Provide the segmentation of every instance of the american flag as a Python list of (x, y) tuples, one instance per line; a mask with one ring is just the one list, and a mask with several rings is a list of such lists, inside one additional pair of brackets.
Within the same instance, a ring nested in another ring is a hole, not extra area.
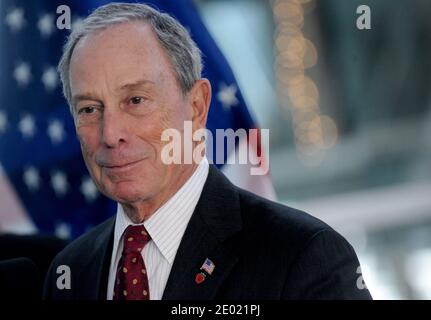
[(207, 258), (203, 264), (201, 268), (201, 270), (203, 270), (209, 275), (211, 275), (215, 268), (215, 264), (209, 259)]
[[(66, 102), (62, 96), (60, 83), (56, 68), (65, 39), (70, 30), (56, 28), (57, 6), (66, 5), (71, 8), (72, 29), (95, 8), (109, 2), (100, 0), (92, 1), (52, 1), (2, 0), (0, 4), (0, 217), (0, 230), (21, 233), (37, 232), (55, 234), (64, 238), (75, 238), (91, 227), (110, 217), (115, 212), (116, 204), (100, 194), (91, 180), (84, 164), (72, 120)], [(217, 129), (248, 129), (257, 127), (248, 110), (229, 65), (204, 25), (192, 0), (153, 0), (144, 2), (176, 17), (189, 31), (203, 53), (205, 69), (204, 74), (211, 82), (214, 94), (209, 114), (207, 127), (213, 132)], [(226, 166), (219, 165), (236, 184), (267, 197), (274, 197), (269, 176), (251, 176), (244, 167)]]

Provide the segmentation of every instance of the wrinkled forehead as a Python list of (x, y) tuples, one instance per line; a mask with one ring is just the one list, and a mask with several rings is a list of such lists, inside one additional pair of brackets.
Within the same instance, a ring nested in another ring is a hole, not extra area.
[(87, 87), (91, 84), (96, 84), (102, 80), (112, 82), (123, 82), (131, 77), (145, 77), (149, 80), (155, 81), (161, 78), (174, 76), (172, 65), (166, 52), (160, 44), (154, 31), (150, 25), (144, 22), (128, 22), (114, 25), (100, 31), (95, 32), (88, 35), (79, 40), (74, 49), (72, 54), (70, 66), (70, 78), (72, 90), (81, 84)]

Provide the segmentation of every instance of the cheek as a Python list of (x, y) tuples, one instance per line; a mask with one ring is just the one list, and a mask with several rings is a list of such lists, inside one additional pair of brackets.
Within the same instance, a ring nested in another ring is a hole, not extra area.
[(159, 133), (159, 139), (160, 139), (162, 132), (167, 129), (173, 129), (177, 130), (182, 133), (184, 129), (184, 121), (189, 120), (187, 113), (186, 106), (179, 101), (172, 102), (172, 107), (167, 108), (160, 114), (159, 125), (160, 130)]
[[(80, 142), (82, 153), (86, 161), (86, 162), (91, 161), (99, 143), (97, 131), (92, 128), (85, 127), (79, 127), (81, 128), (77, 128), (77, 135)], [(87, 163), (88, 166), (91, 163)]]
[(137, 128), (136, 135), (151, 145), (156, 149), (159, 149), (159, 146), (164, 142), (161, 140), (162, 132), (167, 129), (173, 127), (170, 116), (168, 116), (166, 112), (158, 112), (154, 114), (153, 113), (152, 117), (145, 119), (139, 119), (135, 127)]

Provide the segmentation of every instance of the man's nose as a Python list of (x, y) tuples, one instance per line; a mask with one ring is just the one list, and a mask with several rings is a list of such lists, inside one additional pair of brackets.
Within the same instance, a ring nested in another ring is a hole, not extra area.
[(105, 111), (103, 115), (102, 132), (102, 142), (106, 147), (110, 148), (114, 148), (127, 141), (127, 128), (126, 124), (122, 118), (120, 114), (113, 112)]

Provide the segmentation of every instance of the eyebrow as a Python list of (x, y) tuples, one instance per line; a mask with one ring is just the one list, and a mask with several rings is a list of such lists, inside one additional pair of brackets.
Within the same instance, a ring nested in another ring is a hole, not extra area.
[(139, 87), (140, 87), (146, 84), (154, 84), (154, 82), (149, 80), (144, 79), (134, 82), (125, 84), (119, 87), (119, 90), (133, 89)]

